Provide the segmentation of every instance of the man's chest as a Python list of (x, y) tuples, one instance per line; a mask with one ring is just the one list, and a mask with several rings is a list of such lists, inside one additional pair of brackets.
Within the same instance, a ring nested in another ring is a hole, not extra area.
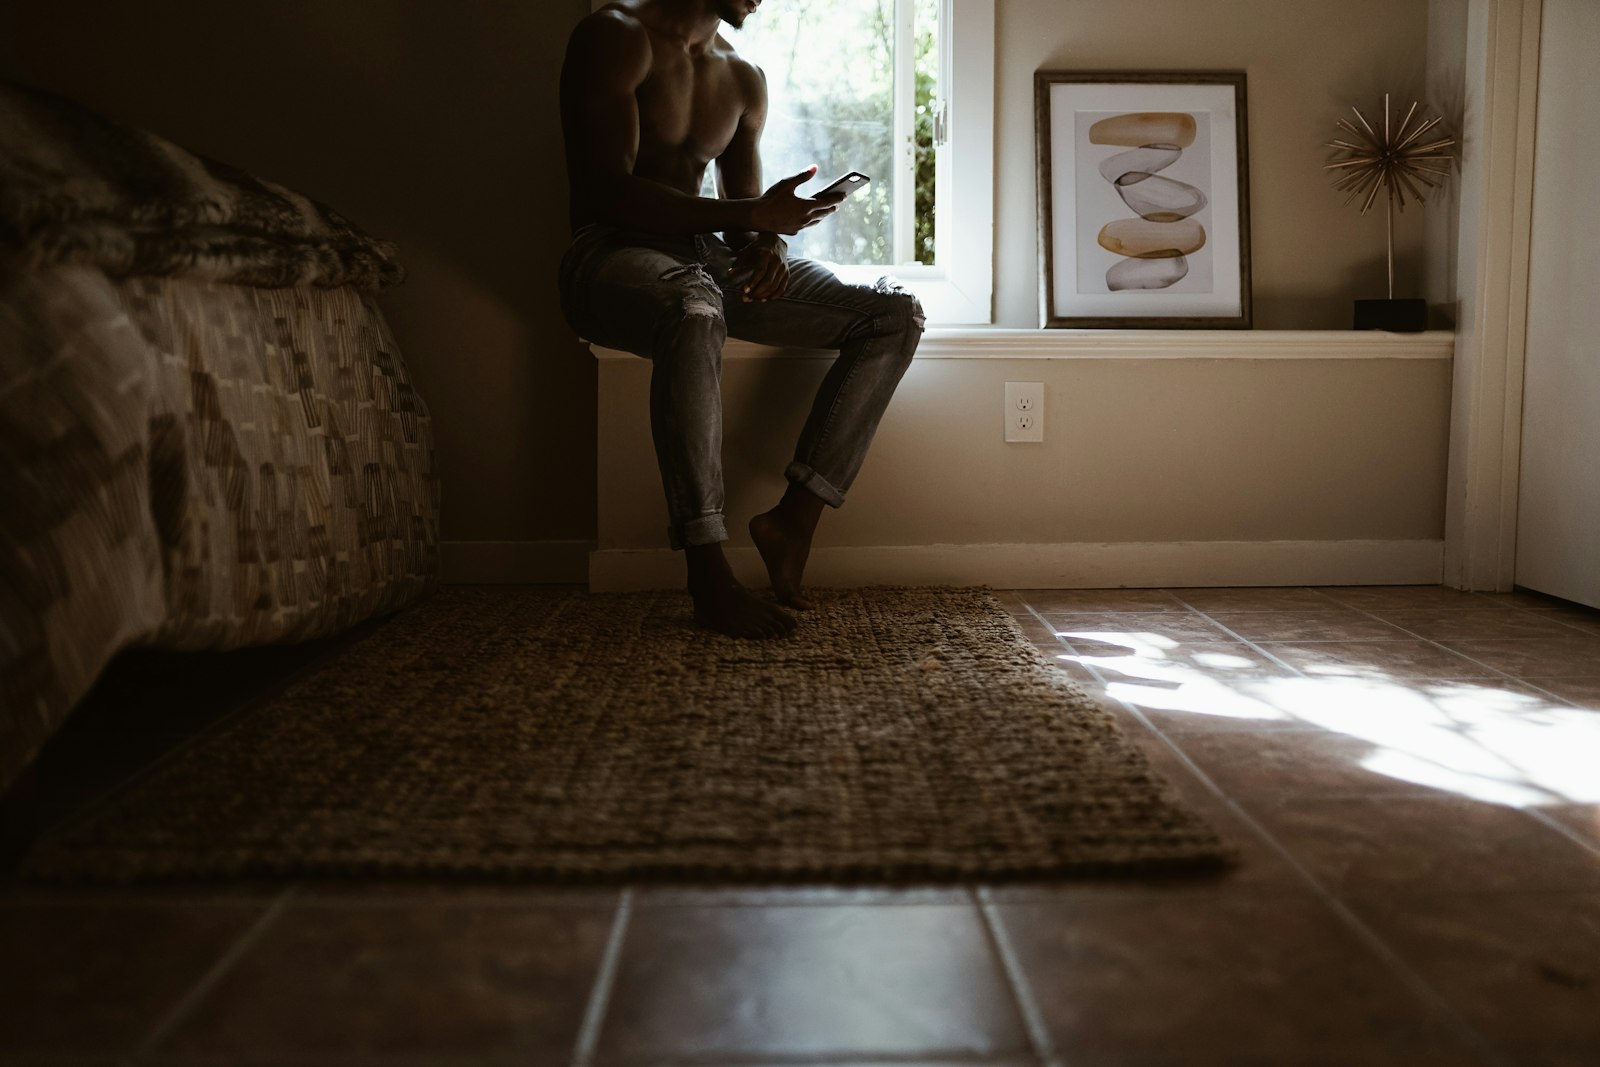
[(636, 92), (639, 107), (641, 146), (666, 151), (687, 151), (703, 160), (717, 157), (731, 142), (745, 107), (730, 65), (724, 60), (690, 58), (682, 55), (658, 55), (651, 72)]

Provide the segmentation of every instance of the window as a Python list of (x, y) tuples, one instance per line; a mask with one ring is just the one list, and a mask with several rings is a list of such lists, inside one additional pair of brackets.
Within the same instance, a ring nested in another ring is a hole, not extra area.
[(764, 68), (769, 91), (769, 114), (762, 142), (764, 173), (769, 182), (816, 162), (820, 170), (813, 189), (854, 168), (872, 176), (872, 186), (854, 195), (828, 221), (789, 240), (792, 253), (826, 261), (850, 280), (871, 281), (888, 271), (917, 292), (934, 323), (987, 323), (992, 321), (992, 190), (993, 0), (773, 0), (750, 17), (742, 30), (724, 33), (742, 54)]
[[(932, 324), (986, 324), (992, 321), (993, 229), (993, 104), (994, 0), (768, 0), (737, 31), (723, 26), (724, 37), (766, 72), (770, 109), (762, 140), (763, 173), (768, 184), (816, 162), (820, 173), (802, 193), (855, 169), (874, 179), (822, 224), (788, 240), (792, 253), (827, 261), (846, 279), (869, 282), (889, 272), (918, 294)], [(708, 172), (704, 195), (715, 196), (714, 174)]]

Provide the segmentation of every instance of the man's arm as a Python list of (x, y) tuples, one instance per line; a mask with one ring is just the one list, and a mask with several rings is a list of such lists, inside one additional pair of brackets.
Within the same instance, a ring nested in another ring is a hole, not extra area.
[(689, 195), (633, 173), (639, 147), (640, 121), (635, 92), (650, 71), (651, 47), (647, 31), (634, 19), (619, 11), (603, 11), (585, 18), (571, 36), (562, 73), (562, 112), (567, 144), (569, 174), (577, 216), (632, 228), (671, 234), (703, 233), (740, 229), (793, 233), (813, 220), (817, 203), (792, 195), (796, 179), (778, 183), (764, 194), (732, 199), (712, 199)]
[[(762, 187), (762, 166), (759, 153), (759, 144), (766, 118), (767, 96), (764, 72), (759, 67), (741, 60), (735, 60), (735, 74), (746, 97), (746, 105), (733, 138), (723, 153), (715, 160), (717, 188), (720, 197), (731, 200), (748, 198), (759, 194)], [(724, 230), (723, 237), (730, 247), (736, 251), (743, 248), (758, 236), (757, 232), (743, 226)], [(764, 235), (786, 251), (786, 244), (778, 235), (770, 232)]]
[[(722, 198), (735, 200), (755, 195), (763, 185), (759, 145), (767, 110), (767, 94), (764, 72), (755, 65), (736, 59), (735, 72), (745, 96), (746, 106), (732, 140), (716, 161), (717, 189)], [(763, 301), (780, 297), (788, 286), (787, 246), (778, 233), (756, 227), (731, 227), (724, 232), (724, 240), (736, 251), (735, 270), (749, 275), (742, 285), (746, 302)], [(813, 225), (835, 210), (843, 195), (810, 200), (821, 209), (801, 228)], [(815, 171), (814, 167), (795, 177), (806, 181)]]

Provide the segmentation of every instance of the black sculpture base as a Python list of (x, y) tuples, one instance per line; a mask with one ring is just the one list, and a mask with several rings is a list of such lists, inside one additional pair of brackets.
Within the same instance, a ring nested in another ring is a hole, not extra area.
[(1397, 332), (1421, 332), (1427, 329), (1428, 309), (1426, 300), (1417, 298), (1402, 299), (1359, 299), (1354, 301), (1354, 330), (1370, 329)]

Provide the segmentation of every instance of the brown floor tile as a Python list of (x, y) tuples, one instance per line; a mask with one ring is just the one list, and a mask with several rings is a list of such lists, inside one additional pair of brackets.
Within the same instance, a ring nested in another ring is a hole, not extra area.
[(1253, 703), (1230, 697), (1226, 689), (1213, 697), (1197, 692), (1191, 694), (1195, 706), (1183, 708), (1140, 706), (1141, 713), (1163, 732), (1174, 737), (1195, 734), (1235, 734), (1246, 735), (1304, 731), (1314, 731), (1318, 729), (1268, 705)]
[(1301, 587), (1218, 587), (1214, 588), (1185, 588), (1172, 590), (1180, 600), (1197, 610), (1209, 614), (1220, 612), (1290, 611), (1333, 611), (1338, 609), (1338, 605), (1317, 590)]
[(1351, 610), (1299, 611), (1217, 612), (1211, 614), (1211, 618), (1242, 638), (1253, 641), (1310, 642), (1414, 639), (1396, 627)]
[(1035, 610), (1042, 613), (1164, 612), (1189, 610), (1170, 591), (1156, 589), (1055, 589), (1049, 590), (1016, 590), (1017, 595)]
[(1316, 901), (1254, 895), (1184, 897), (1179, 908), (1163, 895), (1103, 895), (996, 905), (1058, 1055), (1066, 1062), (1093, 1064), (1377, 1064), (1474, 1062), (1454, 1039), (1448, 1028), (1325, 907)]
[(1314, 728), (1286, 711), (1283, 687), (1292, 676), (1264, 659), (1258, 659), (1254, 670), (1230, 673), (1197, 669), (1157, 669), (1134, 664), (1126, 672), (1114, 670), (1099, 662), (1098, 669), (1106, 681), (1106, 697), (1131, 705), (1163, 731), (1174, 733), (1225, 731), (1255, 731)]
[(1450, 647), (1491, 667), (1517, 677), (1600, 677), (1600, 637), (1575, 637), (1558, 639), (1502, 640), (1462, 640), (1449, 642)]
[(1135, 647), (1111, 641), (1079, 639), (1068, 642), (1081, 662), (1102, 673), (1107, 681), (1172, 683), (1209, 678), (1224, 681), (1295, 677), (1294, 671), (1240, 642), (1186, 642), (1169, 648), (1145, 646)]
[(1544, 806), (1539, 809), (1541, 813), (1559, 823), (1593, 845), (1596, 849), (1600, 849), (1600, 804), (1587, 803)]
[(1561, 612), (1600, 618), (1600, 610), (1573, 601), (1527, 589), (1518, 589), (1508, 594), (1496, 594), (1509, 605), (1528, 610)]
[(1600, 676), (1584, 678), (1552, 678), (1529, 676), (1522, 680), (1567, 701), (1578, 707), (1590, 710), (1600, 711)]
[(1059, 644), (1054, 631), (1031, 614), (1025, 617), (1015, 616), (1014, 620), (1025, 637), (1037, 646), (1047, 647)]
[(963, 907), (972, 903), (972, 890), (966, 886), (945, 884), (913, 886), (754, 885), (740, 886), (706, 884), (663, 885), (636, 886), (633, 897), (634, 909), (657, 907), (790, 907), (945, 905)]
[(1238, 852), (1239, 863), (1210, 877), (1215, 884), (1237, 890), (1301, 891), (1306, 885), (1305, 880), (1290, 864), (1207, 780), (1165, 741), (1156, 738), (1139, 745), (1151, 765), (1162, 777), (1182, 804), (1209, 824), (1228, 845)]
[(230, 905), (98, 903), (88, 900), (68, 904), (6, 903), (0, 909), (0, 1056), (40, 1056), (130, 1052), (265, 912), (267, 903)]
[(1426, 641), (1388, 641), (1334, 642), (1311, 644), (1260, 642), (1262, 648), (1308, 676), (1316, 678), (1362, 678), (1379, 680), (1416, 677), (1451, 678), (1494, 677), (1494, 672), (1487, 667)]
[(1054, 634), (1064, 636), (1069, 640), (1080, 639), (1113, 643), (1126, 643), (1132, 647), (1166, 647), (1175, 642), (1199, 642), (1212, 643), (1227, 642), (1234, 639), (1203, 616), (1192, 612), (1118, 612), (1114, 613), (1053, 613), (1043, 616)]
[[(831, 1058), (813, 1063), (808, 1061), (798, 1064), (793, 1060), (753, 1060), (742, 1058), (726, 1067), (1040, 1067), (1040, 1061), (1032, 1056), (1008, 1057), (998, 1059), (986, 1058), (978, 1062), (966, 1057), (951, 1059), (930, 1059), (919, 1057), (914, 1062), (901, 1059), (864, 1059), (852, 1058), (843, 1060)], [(659, 1061), (648, 1060), (643, 1062), (654, 1064)], [(715, 1067), (725, 1067), (719, 1063)]]
[(613, 920), (612, 909), (398, 905), (363, 907), (293, 905), (286, 909), (155, 1050), (157, 1056), (232, 1062), (316, 1057), (406, 1055), (472, 1059), (516, 1055), (530, 1062), (562, 1062), (571, 1052)]
[(1383, 610), (1374, 612), (1378, 617), (1418, 637), (1435, 641), (1471, 639), (1547, 638), (1569, 638), (1575, 636), (1573, 629), (1548, 617), (1529, 612), (1508, 609), (1468, 610)]
[[(1600, 752), (1600, 719), (1568, 707), (1554, 698), (1511, 680), (1390, 679), (1383, 682), (1310, 678), (1258, 684), (1262, 699), (1316, 732), (1303, 741), (1316, 765), (1296, 766), (1297, 758), (1280, 754), (1279, 748), (1297, 743), (1298, 733), (1266, 742), (1260, 767), (1247, 747), (1234, 754), (1225, 738), (1207, 742), (1208, 748), (1195, 750), (1226, 761), (1219, 769), (1255, 803), (1269, 802), (1278, 792), (1275, 781), (1297, 781), (1321, 795), (1434, 791), (1507, 805), (1600, 799), (1600, 783), (1589, 767)], [(1284, 795), (1308, 795), (1286, 785)]]
[(1086, 689), (1100, 689), (1100, 682), (1089, 669), (1081, 661), (1077, 655), (1064, 648), (1053, 649), (1042, 646), (1036, 646), (1057, 669), (1062, 671)]
[(1253, 815), (1315, 875), (1334, 888), (1370, 891), (1380, 887), (1401, 892), (1452, 891), (1543, 891), (1600, 889), (1600, 857), (1517, 809), (1448, 796), (1292, 800), (1256, 808)]
[(1600, 619), (1588, 615), (1580, 616), (1564, 613), (1551, 613), (1543, 615), (1581, 634), (1586, 634), (1592, 636), (1600, 636)]
[(376, 907), (457, 905), (554, 908), (615, 909), (624, 889), (620, 886), (550, 884), (530, 882), (476, 882), (460, 878), (435, 880), (412, 878), (362, 880), (339, 877), (296, 883), (295, 900), (298, 904), (338, 907)]
[(1184, 752), (1224, 791), (1250, 808), (1291, 798), (1415, 794), (1434, 795), (1429, 787), (1382, 773), (1363, 765), (1384, 747), (1364, 739), (1334, 732), (1313, 730), (1268, 732), (1257, 735), (1234, 733), (1183, 734), (1177, 738)]
[(997, 600), (1005, 611), (1014, 617), (1033, 619), (1033, 614), (1024, 598), (1015, 590), (1002, 590), (992, 590)]
[(1508, 598), (1461, 591), (1438, 586), (1337, 586), (1333, 587), (1318, 587), (1317, 591), (1340, 603), (1368, 611), (1384, 609), (1436, 609), (1477, 610), (1509, 604)]
[(890, 907), (642, 908), (634, 912), (620, 960), (596, 1059), (602, 1065), (704, 1059), (744, 1062), (812, 1056), (938, 1058), (1026, 1056), (1029, 1049), (1020, 1019), (975, 906), (892, 906)]
[(1474, 1027), (1516, 1063), (1593, 1063), (1600, 1060), (1600, 893), (1579, 894), (1435, 895), (1351, 900), (1357, 913)]
[(224, 881), (157, 881), (119, 885), (54, 885), (49, 883), (24, 881), (14, 877), (0, 883), (0, 906), (22, 905), (37, 906), (51, 905), (85, 907), (135, 906), (202, 907), (256, 907), (262, 911), (295, 883), (288, 879)]

